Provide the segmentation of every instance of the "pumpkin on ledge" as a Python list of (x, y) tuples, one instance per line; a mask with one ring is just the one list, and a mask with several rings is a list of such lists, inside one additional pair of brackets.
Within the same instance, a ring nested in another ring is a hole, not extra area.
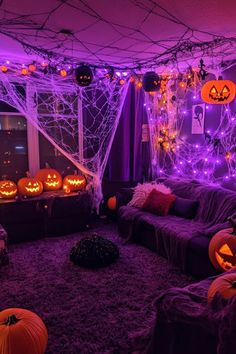
[(2, 180), (4, 181), (0, 181), (0, 198), (5, 199), (12, 199), (16, 197), (17, 192), (17, 188), (16, 184), (12, 181), (8, 180)]
[(53, 191), (61, 189), (62, 185), (62, 178), (60, 174), (57, 170), (49, 168), (43, 168), (45, 169), (40, 169), (37, 173), (35, 177), (38, 180), (42, 182), (44, 191)]
[(35, 197), (41, 195), (43, 191), (43, 185), (41, 181), (35, 178), (31, 178), (28, 176), (29, 177), (24, 177), (19, 180), (17, 184), (19, 193), (21, 195), (29, 197)]
[(86, 187), (87, 183), (85, 176), (81, 175), (73, 174), (75, 175), (69, 175), (64, 178), (63, 183), (63, 189), (66, 193), (71, 192), (75, 192), (81, 190), (82, 190)]

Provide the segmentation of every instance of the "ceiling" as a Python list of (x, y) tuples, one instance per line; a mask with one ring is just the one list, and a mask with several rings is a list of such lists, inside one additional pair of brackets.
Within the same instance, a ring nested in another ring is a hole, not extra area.
[(64, 60), (68, 62), (85, 62), (97, 66), (109, 65), (122, 68), (146, 68), (170, 65), (194, 65), (202, 57), (210, 64), (217, 64), (223, 61), (236, 59), (236, 23), (235, 19), (236, 7), (236, 0), (180, 0), (84, 0), (44, 0), (38, 1), (26, 0), (0, 0), (0, 23), (1, 57), (22, 61), (34, 59), (41, 60), (43, 58), (60, 62)]

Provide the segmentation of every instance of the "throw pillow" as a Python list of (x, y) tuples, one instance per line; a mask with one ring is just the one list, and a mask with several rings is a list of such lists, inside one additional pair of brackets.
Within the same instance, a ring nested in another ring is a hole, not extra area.
[(174, 202), (176, 198), (177, 197), (172, 194), (165, 194), (156, 190), (157, 189), (153, 189), (148, 196), (146, 200), (143, 205), (142, 210), (147, 211), (157, 215), (164, 216), (168, 215), (169, 210), (173, 202)]
[(183, 218), (190, 219), (194, 219), (196, 215), (199, 204), (199, 202), (197, 201), (187, 199), (178, 197), (176, 197), (176, 199), (173, 203), (170, 209), (170, 214), (178, 216)]
[(163, 184), (149, 183), (145, 183), (143, 184), (139, 184), (134, 188), (134, 192), (133, 196), (131, 200), (128, 204), (128, 206), (130, 206), (138, 208), (142, 208), (143, 205), (148, 196), (153, 189), (155, 189), (158, 191), (159, 191), (164, 194), (169, 194), (171, 193), (171, 189), (167, 187)]

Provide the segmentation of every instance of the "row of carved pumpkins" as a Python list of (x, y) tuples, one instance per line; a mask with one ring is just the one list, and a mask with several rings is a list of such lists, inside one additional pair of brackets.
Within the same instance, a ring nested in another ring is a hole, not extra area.
[(28, 177), (21, 178), (16, 185), (13, 181), (7, 180), (0, 181), (0, 198), (5, 199), (12, 199), (17, 195), (17, 191), (21, 195), (29, 197), (35, 197), (40, 195), (44, 191), (55, 191), (60, 189), (63, 187), (64, 192), (67, 193), (73, 192), (81, 190), (85, 188), (87, 183), (86, 178), (82, 175), (70, 175), (66, 176), (63, 180), (59, 172), (54, 169), (49, 169), (45, 168), (38, 171), (34, 178)]

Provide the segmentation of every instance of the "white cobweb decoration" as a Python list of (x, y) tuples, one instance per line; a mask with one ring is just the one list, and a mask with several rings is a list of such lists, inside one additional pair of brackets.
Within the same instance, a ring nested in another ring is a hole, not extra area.
[(100, 202), (102, 198), (101, 183), (111, 147), (116, 130), (128, 87), (128, 82), (121, 84), (117, 81), (111, 81), (105, 78), (103, 79), (95, 78), (94, 82), (89, 86), (85, 88), (81, 88), (71, 79), (61, 79), (52, 75), (45, 75), (41, 73), (30, 77), (24, 78), (19, 82), (19, 76), (1, 74), (0, 79), (1, 83), (0, 90), (0, 100), (4, 101), (17, 109), (23, 115), (65, 156), (83, 173), (86, 175), (89, 182), (88, 189), (93, 192), (93, 197), (94, 207), (98, 208)]

